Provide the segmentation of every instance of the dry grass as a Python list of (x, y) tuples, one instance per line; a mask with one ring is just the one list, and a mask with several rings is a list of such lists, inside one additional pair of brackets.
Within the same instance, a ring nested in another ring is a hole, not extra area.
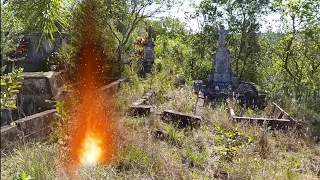
[[(166, 126), (157, 115), (136, 118), (130, 117), (125, 117), (119, 121), (120, 132), (119, 137), (120, 144), (117, 162), (111, 166), (100, 165), (92, 167), (80, 167), (76, 174), (78, 179), (200, 179), (288, 179), (320, 179), (320, 146), (296, 133), (293, 129), (285, 132), (279, 131), (272, 131), (265, 127), (250, 125), (243, 123), (233, 123), (229, 118), (226, 106), (223, 104), (214, 108), (207, 107), (204, 113), (202, 126), (198, 129), (191, 131), (183, 130), (179, 145), (156, 139), (152, 136), (151, 131), (156, 129), (166, 131)], [(36, 179), (73, 179), (67, 177), (59, 163), (62, 157), (62, 152), (54, 145), (32, 144), (28, 146), (22, 147), (11, 154), (5, 156), (1, 169), (1, 179), (13, 179), (17, 173), (24, 171)], [(157, 105), (158, 110), (167, 108), (190, 113), (195, 102), (195, 98), (190, 88), (182, 88), (163, 95), (170, 97)], [(226, 132), (233, 132), (235, 128), (244, 136), (252, 138), (254, 143), (248, 145), (244, 145), (237, 149), (235, 155), (231, 161), (225, 161), (219, 156), (231, 139), (217, 134), (216, 125)], [(146, 91), (142, 90), (137, 93), (130, 92), (129, 86), (124, 88), (122, 96), (128, 93), (126, 103), (127, 106), (141, 96)], [(179, 133), (179, 130), (172, 129)]]
[(59, 161), (61, 158), (61, 154), (57, 150), (56, 145), (51, 145), (35, 143), (30, 143), (19, 148), (8, 154), (3, 155), (2, 158), (5, 158), (1, 165), (1, 179), (15, 179), (24, 171), (29, 175), (30, 175), (36, 179), (55, 179), (57, 173), (56, 171), (58, 168), (60, 162)]
[(184, 88), (180, 88), (167, 92), (164, 97), (165, 100), (160, 100), (156, 101), (156, 109), (159, 113), (160, 112), (167, 109), (173, 110), (184, 113), (191, 114), (193, 113), (194, 107), (197, 100), (197, 95), (194, 94), (191, 89), (187, 87), (182, 87)]

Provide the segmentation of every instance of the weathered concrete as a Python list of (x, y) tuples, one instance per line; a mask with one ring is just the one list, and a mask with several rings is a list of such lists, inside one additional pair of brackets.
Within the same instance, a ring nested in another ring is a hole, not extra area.
[(151, 92), (146, 93), (143, 97), (139, 99), (132, 104), (129, 109), (129, 114), (132, 116), (146, 116), (151, 114), (152, 105), (151, 107), (152, 102), (151, 102), (153, 97), (155, 96), (155, 92), (153, 91), (149, 91)]
[[(18, 109), (11, 112), (12, 120), (17, 120), (17, 119), (32, 115), (46, 110), (53, 109), (53, 104), (47, 103), (46, 100), (62, 100), (64, 93), (65, 89), (63, 89), (63, 85), (62, 72), (55, 72), (51, 71), (49, 72), (23, 72), (22, 74), (24, 78), (20, 91), (17, 96), (17, 105)], [(9, 115), (5, 112), (1, 112), (1, 119), (4, 123), (2, 124), (10, 124), (6, 122), (11, 120)], [(5, 109), (0, 111), (6, 111)]]
[(1, 150), (9, 150), (14, 147), (21, 144), (23, 141), (23, 137), (24, 135), (22, 131), (20, 131), (16, 125), (12, 126), (10, 125), (5, 126), (1, 127)]
[(143, 98), (139, 99), (132, 104), (134, 106), (138, 106), (142, 105), (146, 103), (146, 99), (141, 99)]
[(270, 118), (285, 119), (287, 119), (294, 123), (295, 122), (297, 121), (294, 119), (285, 111), (278, 105), (276, 103), (272, 103), (267, 114)]
[[(7, 125), (1, 127), (1, 150), (10, 150), (15, 147), (29, 141), (41, 141), (47, 139), (52, 131), (50, 125), (52, 121), (56, 118), (56, 109), (50, 109), (52, 110), (47, 110), (39, 113), (28, 116), (15, 121), (16, 125)], [(120, 84), (123, 80), (118, 80), (100, 88), (104, 93), (115, 92), (120, 88)]]
[(155, 92), (153, 91), (151, 91), (147, 93), (140, 99), (144, 99), (144, 101), (145, 99), (144, 104), (148, 104), (149, 105), (153, 103), (151, 102), (155, 96)]
[(109, 94), (109, 93), (113, 94), (119, 90), (120, 87), (121, 89), (121, 85), (124, 80), (125, 79), (119, 79), (106, 85), (98, 89), (104, 93)]
[(41, 38), (41, 33), (31, 33), (27, 34), (24, 38), (28, 41), (27, 46), (27, 51), (25, 60), (23, 62), (24, 71), (29, 72), (42, 71), (46, 71), (50, 70), (47, 64), (47, 58), (54, 52), (56, 52), (61, 48), (65, 47), (67, 43), (67, 34), (63, 33), (57, 33), (57, 32), (53, 34), (54, 38), (50, 46), (49, 40), (43, 40), (43, 41), (39, 47), (39, 42)]
[(231, 105), (231, 99), (227, 99), (228, 105), (228, 107), (231, 119), (237, 122), (245, 122), (262, 125), (266, 123), (272, 129), (285, 129), (292, 125), (296, 124), (296, 122), (293, 118), (289, 116), (289, 114), (279, 107), (277, 104), (273, 103), (272, 104), (270, 109), (267, 114), (269, 116), (265, 118), (263, 117), (258, 118), (256, 117), (244, 117), (236, 116), (234, 111)]
[(196, 116), (200, 116), (201, 117), (203, 113), (204, 105), (204, 95), (200, 90), (199, 92), (197, 102), (195, 108), (195, 114)]
[(291, 121), (286, 119), (276, 119), (264, 118), (246, 117), (239, 117), (235, 116), (237, 117), (233, 117), (233, 120), (237, 122), (247, 122), (252, 124), (256, 124), (263, 125), (265, 123), (272, 129), (285, 129), (291, 125)]
[[(17, 105), (18, 109), (11, 112), (12, 120), (17, 120), (17, 119), (32, 115), (47, 110), (54, 108), (52, 103), (45, 102), (48, 100), (56, 100), (60, 101), (64, 99), (68, 92), (71, 87), (77, 84), (64, 84), (62, 72), (55, 72), (51, 71), (49, 72), (26, 72), (22, 73), (24, 78), (21, 90), (17, 97)], [(105, 95), (113, 94), (119, 89), (123, 79), (119, 79), (100, 88), (100, 89)], [(11, 120), (8, 110), (1, 110), (1, 125), (10, 124)]]
[(143, 45), (144, 45), (144, 56), (142, 65), (143, 67), (143, 74), (147, 73), (151, 73), (152, 66), (154, 62), (154, 47), (155, 45), (153, 41), (152, 40), (152, 35), (153, 31), (154, 31), (152, 27), (148, 27), (147, 32), (148, 30), (148, 37), (146, 41), (145, 41)]
[(223, 28), (225, 27), (221, 25), (219, 31), (218, 29), (217, 35), (219, 35), (219, 43), (213, 58), (213, 64), (212, 66), (213, 68), (210, 75), (210, 83), (209, 87), (211, 92), (213, 92), (217, 93), (226, 91), (228, 94), (229, 88), (229, 84), (230, 86), (232, 81), (233, 75), (231, 65), (232, 58), (231, 58), (230, 54), (225, 45), (225, 38), (228, 32), (228, 31)]
[(56, 117), (56, 111), (54, 108), (53, 110), (49, 110), (29, 116), (26, 117), (15, 121), (16, 125), (9, 125), (1, 127), (1, 150), (6, 149), (4, 150), (8, 150), (12, 148), (16, 145), (17, 145), (33, 140), (40, 141), (44, 140), (48, 137), (51, 132), (50, 124)]
[(185, 128), (190, 127), (191, 129), (195, 128), (200, 127), (202, 119), (200, 116), (190, 115), (184, 113), (178, 112), (171, 110), (164, 110), (162, 114), (162, 120), (167, 123), (171, 123), (177, 125), (179, 129), (180, 128)]
[(129, 111), (131, 116), (147, 116), (151, 114), (151, 112), (152, 106), (148, 105), (140, 105), (136, 106), (132, 105), (134, 106), (130, 106), (130, 110)]

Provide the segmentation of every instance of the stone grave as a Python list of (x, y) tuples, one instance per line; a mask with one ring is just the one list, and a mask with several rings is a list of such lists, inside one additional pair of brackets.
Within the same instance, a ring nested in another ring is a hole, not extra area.
[(225, 27), (221, 25), (219, 31), (218, 29), (217, 34), (219, 37), (218, 46), (216, 50), (216, 52), (213, 56), (212, 65), (212, 70), (210, 74), (209, 80), (197, 80), (196, 79), (194, 88), (197, 93), (200, 91), (204, 92), (206, 96), (211, 96), (212, 98), (216, 98), (222, 96), (229, 96), (231, 93), (231, 85), (234, 78), (231, 67), (231, 63), (232, 59), (226, 47), (225, 42), (225, 38), (228, 32), (228, 31), (223, 28)]
[(233, 74), (231, 67), (231, 62), (232, 60), (230, 55), (225, 45), (225, 37), (228, 32), (224, 28), (224, 26), (220, 26), (220, 30), (218, 30), (219, 40), (218, 48), (217, 48), (216, 52), (213, 56), (213, 67), (212, 71), (210, 75), (210, 90), (213, 91), (223, 91), (225, 88), (226, 90), (230, 84), (231, 86), (231, 82)]
[(41, 34), (37, 33), (33, 34), (30, 34), (25, 37), (29, 39), (29, 43), (27, 47), (27, 53), (25, 61), (23, 63), (24, 71), (27, 72), (46, 71), (50, 70), (50, 69), (47, 64), (47, 59), (53, 52), (57, 52), (60, 48), (65, 47), (67, 43), (66, 38), (66, 34), (64, 33), (58, 34), (60, 33), (54, 33), (54, 38), (51, 46), (48, 40), (44, 40), (40, 47), (38, 49), (40, 38), (41, 38)]
[(41, 37), (41, 33), (26, 33), (22, 39), (20, 40), (19, 45), (16, 50), (8, 56), (12, 59), (21, 59), (16, 62), (12, 61), (10, 62), (6, 62), (8, 66), (6, 72), (11, 72), (13, 67), (14, 66), (23, 67), (25, 72), (30, 72), (51, 71), (47, 61), (47, 58), (51, 56), (53, 52), (57, 52), (61, 48), (65, 47), (67, 43), (67, 35), (63, 32), (59, 33), (57, 32), (53, 34), (54, 39), (50, 43), (49, 40), (44, 40), (39, 44)]
[(208, 80), (196, 80), (194, 83), (194, 90), (196, 93), (203, 92), (205, 97), (206, 104), (210, 104), (208, 102), (216, 101), (222, 99), (226, 99), (233, 96), (237, 99), (239, 103), (247, 107), (257, 107), (261, 109), (266, 108), (266, 94), (260, 94), (254, 84), (245, 82), (241, 83), (238, 80), (236, 74), (232, 72), (231, 64), (232, 60), (231, 56), (226, 46), (225, 40), (226, 36), (229, 31), (225, 30), (224, 26), (221, 25), (219, 30), (216, 32), (219, 38), (218, 45), (216, 52), (213, 56), (212, 69), (210, 76)]
[(130, 109), (129, 111), (131, 116), (147, 116), (151, 114), (152, 107), (151, 104), (152, 104), (151, 102), (153, 99), (155, 95), (155, 92), (153, 91), (149, 91), (151, 92), (146, 93), (143, 97), (134, 102), (130, 107)]
[(175, 111), (171, 110), (164, 110), (161, 116), (161, 118), (164, 122), (173, 124), (177, 126), (179, 128), (186, 128), (190, 127), (191, 129), (198, 128), (200, 127), (202, 119), (201, 116), (194, 115), (190, 115), (188, 114)]
[(253, 124), (257, 124), (261, 125), (265, 124), (272, 129), (286, 129), (289, 127), (296, 127), (297, 129), (301, 129), (301, 127), (300, 122), (297, 121), (293, 118), (284, 110), (277, 104), (273, 102), (268, 108), (267, 112), (266, 117), (258, 117), (242, 116), (236, 115), (236, 114), (232, 106), (231, 99), (228, 99), (227, 102), (228, 102), (228, 106), (229, 112), (231, 119), (235, 121), (236, 122), (245, 122)]
[(61, 72), (55, 72), (49, 71), (51, 72), (23, 72), (22, 75), (24, 78), (19, 94), (17, 96), (17, 101), (16, 103), (18, 108), (12, 111), (5, 110), (1, 110), (1, 125), (5, 125), (10, 123), (11, 119), (10, 114), (12, 115), (12, 120), (15, 120), (41, 112), (47, 110), (54, 109), (53, 105), (45, 101), (48, 100), (61, 100), (63, 95), (62, 89), (63, 83), (62, 76)]
[(152, 66), (154, 62), (154, 47), (155, 45), (152, 39), (152, 35), (154, 31), (152, 27), (148, 27), (147, 32), (148, 30), (148, 37), (146, 41), (145, 41), (143, 45), (144, 45), (144, 56), (142, 64), (143, 69), (142, 72), (143, 74), (147, 73), (151, 73)]

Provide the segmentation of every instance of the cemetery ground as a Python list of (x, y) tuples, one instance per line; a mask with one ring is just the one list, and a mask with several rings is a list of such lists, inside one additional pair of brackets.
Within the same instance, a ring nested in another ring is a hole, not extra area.
[[(264, 126), (232, 122), (226, 104), (222, 103), (213, 107), (206, 106), (202, 115), (201, 127), (192, 130), (188, 128), (180, 129), (173, 125), (162, 121), (159, 114), (166, 109), (173, 110), (192, 115), (198, 96), (194, 94), (191, 86), (175, 86), (169, 82), (149, 78), (141, 81), (130, 81), (123, 84), (121, 89), (117, 94), (118, 102), (116, 108), (121, 115), (118, 124), (120, 128), (118, 137), (119, 145), (116, 162), (111, 165), (83, 166), (77, 170), (76, 175), (78, 179), (320, 179), (320, 146), (312, 140), (307, 132), (298, 132), (293, 128), (286, 130), (271, 130)], [(62, 165), (67, 153), (59, 142), (51, 143), (47, 142), (39, 143), (34, 142), (25, 144), (10, 152), (1, 154), (1, 179), (19, 179), (21, 172), (35, 179), (70, 179)], [(152, 109), (151, 115), (132, 117), (129, 113), (130, 105), (151, 90), (155, 91), (155, 96), (150, 102)], [(155, 129), (165, 134), (164, 138), (154, 137)]]
[[(183, 1), (151, 0), (124, 1), (112, 0), (89, 0), (75, 1), (55, 0), (1, 1), (1, 179), (86, 179), (265, 179), (320, 179), (320, 53), (319, 48), (320, 36), (320, 0), (286, 1), (214, 1), (202, 0), (197, 4), (189, 4), (184, 14), (185, 22), (174, 16), (173, 8), (184, 9)], [(195, 30), (185, 23), (196, 19), (199, 29)], [(258, 111), (248, 108), (240, 108), (238, 104), (263, 109)], [(272, 14), (279, 14), (272, 22), (267, 20)], [(231, 97), (236, 99), (238, 103), (230, 102)]]

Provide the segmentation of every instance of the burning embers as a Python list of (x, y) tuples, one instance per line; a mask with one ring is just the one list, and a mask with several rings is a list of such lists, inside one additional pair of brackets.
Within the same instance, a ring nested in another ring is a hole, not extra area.
[(70, 111), (73, 113), (71, 117), (71, 125), (68, 129), (69, 136), (68, 145), (71, 155), (72, 161), (68, 162), (72, 167), (76, 167), (80, 165), (85, 165), (108, 164), (112, 163), (115, 152), (115, 142), (114, 138), (115, 131), (114, 120), (111, 114), (111, 105), (106, 103), (110, 99), (102, 98), (107, 96), (107, 94), (102, 94), (98, 89), (103, 85), (100, 81), (104, 74), (105, 64), (107, 56), (106, 52), (102, 46), (102, 42), (98, 32), (97, 31), (101, 23), (98, 18), (93, 18), (99, 11), (99, 1), (83, 1), (80, 7), (83, 14), (80, 13), (80, 19), (77, 30), (78, 31), (77, 52), (75, 55), (75, 64), (76, 70), (72, 75), (77, 84), (75, 89), (77, 93), (76, 97), (80, 102)]
[[(89, 87), (90, 91), (84, 91), (91, 94), (81, 96), (82, 101), (77, 110), (79, 113), (74, 116), (73, 119), (75, 125), (71, 131), (71, 136), (70, 143), (72, 155), (74, 160), (76, 164), (87, 165), (95, 165), (101, 163), (109, 163), (112, 161), (114, 145), (113, 140), (114, 135), (113, 126), (111, 120), (108, 116), (107, 112), (103, 103), (102, 97), (98, 95), (98, 90), (90, 89)], [(91, 91), (97, 91), (97, 92), (90, 92)]]
[(79, 104), (75, 107), (73, 112), (75, 112), (71, 119), (72, 119), (72, 126), (69, 130), (70, 136), (71, 137), (68, 144), (71, 152), (74, 165), (94, 165), (102, 163), (111, 163), (114, 152), (114, 127), (112, 124), (112, 120), (105, 102), (107, 101), (102, 97), (101, 93), (98, 89), (101, 85), (98, 80), (102, 75), (102, 60), (99, 56), (99, 52), (94, 43), (85, 43), (82, 48), (77, 61), (78, 71), (79, 85), (77, 89), (79, 93), (77, 98), (80, 100)]
[(79, 105), (75, 107), (75, 114), (72, 118), (72, 129), (70, 129), (70, 140), (69, 144), (74, 162), (78, 165), (94, 165), (102, 163), (111, 163), (114, 152), (113, 153), (114, 147), (114, 127), (112, 123), (112, 120), (105, 102), (106, 100), (101, 96), (101, 92), (98, 90), (99, 84), (96, 76), (100, 74), (92, 65), (97, 63), (91, 61), (100, 60), (91, 52), (95, 49), (89, 48), (83, 53), (82, 60), (88, 68), (84, 71), (80, 71), (80, 87), (78, 88), (80, 101)]

